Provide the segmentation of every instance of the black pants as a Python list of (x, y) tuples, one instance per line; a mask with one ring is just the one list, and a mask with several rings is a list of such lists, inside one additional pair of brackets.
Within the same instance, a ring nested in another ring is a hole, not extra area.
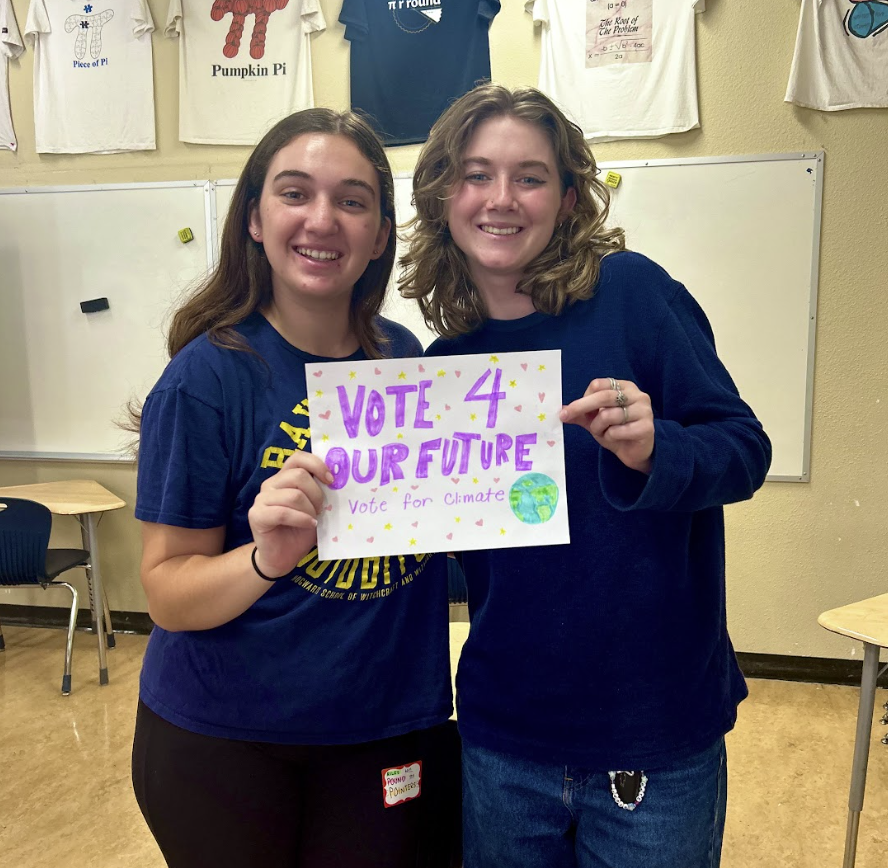
[[(357, 745), (327, 746), (297, 746), (238, 741), (195, 734), (165, 721), (139, 702), (133, 751), (133, 783), (138, 804), (170, 868), (447, 868), (461, 864), (459, 735), (453, 722), (401, 736)], [(383, 770), (421, 762), (420, 796), (386, 807), (383, 790)]]

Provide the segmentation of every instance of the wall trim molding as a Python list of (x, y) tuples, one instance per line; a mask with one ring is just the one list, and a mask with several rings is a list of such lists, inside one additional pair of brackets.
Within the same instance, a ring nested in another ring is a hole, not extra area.
[[(851, 660), (738, 652), (737, 657), (741, 669), (746, 677), (755, 678), (857, 686), (861, 682), (862, 660)], [(67, 628), (68, 610), (64, 608), (0, 604), (0, 625), (51, 628)], [(115, 632), (147, 635), (154, 625), (148, 614), (143, 612), (111, 611)], [(76, 628), (83, 631), (90, 628), (89, 610), (80, 609)], [(454, 605), (451, 609), (451, 620), (463, 620), (461, 608)], [(879, 677), (878, 686), (888, 689), (888, 670)]]

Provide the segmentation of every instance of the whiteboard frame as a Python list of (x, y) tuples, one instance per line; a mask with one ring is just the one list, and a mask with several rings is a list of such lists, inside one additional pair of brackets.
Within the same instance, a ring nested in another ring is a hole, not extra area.
[[(204, 207), (206, 224), (209, 228), (209, 218), (210, 206), (215, 213), (215, 197), (211, 195), (211, 182), (201, 179), (188, 181), (134, 182), (111, 184), (32, 186), (9, 188), (0, 188), (0, 195), (26, 194), (108, 192), (119, 190), (145, 189), (204, 188)], [(71, 461), (134, 464), (137, 458), (127, 453), (99, 453), (23, 451), (0, 450), (0, 460)], [(215, 263), (211, 240), (208, 236), (207, 253), (207, 267), (212, 268)]]
[(814, 214), (812, 236), (811, 280), (808, 302), (808, 337), (806, 367), (806, 386), (803, 433), (802, 471), (800, 475), (767, 475), (766, 482), (810, 482), (810, 462), (812, 431), (816, 334), (819, 279), (823, 189), (824, 150), (798, 152), (750, 155), (733, 155), (714, 157), (678, 158), (657, 160), (611, 161), (597, 163), (599, 170), (617, 170), (624, 168), (732, 163), (793, 161), (813, 160), (817, 165), (814, 196)]

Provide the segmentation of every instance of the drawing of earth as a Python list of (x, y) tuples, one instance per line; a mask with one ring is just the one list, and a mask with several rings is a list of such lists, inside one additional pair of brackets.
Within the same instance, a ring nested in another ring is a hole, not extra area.
[(546, 475), (539, 473), (529, 473), (520, 477), (512, 486), (509, 493), (509, 503), (513, 512), (521, 522), (529, 524), (542, 524), (551, 519), (555, 512), (559, 497), (559, 490), (555, 481)]

